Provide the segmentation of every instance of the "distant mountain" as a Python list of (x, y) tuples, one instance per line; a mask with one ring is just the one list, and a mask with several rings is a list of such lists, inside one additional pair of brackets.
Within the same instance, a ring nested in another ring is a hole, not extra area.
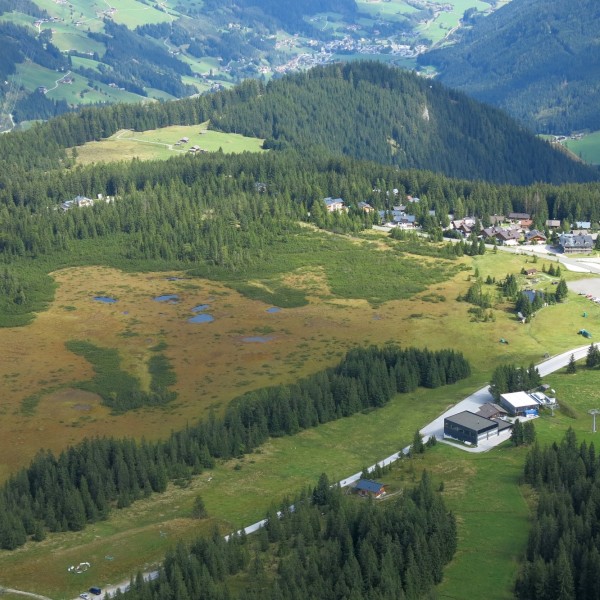
[(471, 30), (462, 30), (462, 37), (455, 45), (431, 51), (419, 57), (420, 64), (435, 65), (440, 72), (439, 80), (445, 84), (464, 91), (476, 99), (498, 106), (522, 122), (539, 132), (558, 133), (587, 129), (600, 130), (600, 105), (597, 100), (600, 90), (600, 2), (593, 0), (514, 0), (487, 17), (478, 19)]
[(239, 87), (234, 100), (229, 100), (211, 116), (213, 127), (266, 139), (265, 146), (275, 149), (292, 146), (311, 152), (320, 147), (328, 152), (410, 168), (427, 169), (455, 177), (519, 184), (541, 181), (555, 183), (596, 179), (598, 171), (575, 161), (534, 136), (501, 111), (479, 103), (460, 93), (406, 71), (392, 68), (376, 62), (357, 62), (317, 68), (305, 73), (287, 76), (263, 86), (255, 81), (247, 81)]

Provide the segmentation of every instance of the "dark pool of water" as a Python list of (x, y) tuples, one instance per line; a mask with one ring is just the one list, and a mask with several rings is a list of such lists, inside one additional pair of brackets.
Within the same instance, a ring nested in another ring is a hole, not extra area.
[(202, 314), (195, 315), (195, 316), (188, 319), (188, 322), (193, 323), (203, 323), (210, 322), (214, 321), (214, 317), (212, 315), (204, 313), (200, 313)]
[(208, 309), (210, 305), (206, 304), (201, 304), (203, 305), (199, 305), (191, 309), (191, 311), (195, 313), (204, 311)]
[(95, 296), (93, 300), (98, 301), (104, 303), (116, 303), (117, 301), (116, 299), (111, 297), (105, 296)]
[(267, 313), (277, 313), (281, 311), (281, 308), (277, 307), (271, 307), (266, 310)]
[(244, 342), (251, 343), (265, 343), (272, 340), (273, 339), (272, 337), (264, 336), (249, 336), (251, 337), (246, 337), (242, 338), (243, 343)]
[(161, 295), (154, 298), (154, 301), (159, 302), (171, 302), (175, 303), (179, 301), (179, 298), (177, 294), (164, 294), (166, 295)]

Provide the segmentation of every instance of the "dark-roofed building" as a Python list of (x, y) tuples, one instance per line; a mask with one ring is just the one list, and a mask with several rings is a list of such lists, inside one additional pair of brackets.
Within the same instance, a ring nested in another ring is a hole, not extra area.
[(376, 482), (372, 480), (360, 479), (353, 488), (361, 496), (370, 496), (376, 498), (383, 496), (386, 492), (384, 484)]
[(489, 218), (489, 222), (491, 226), (498, 225), (502, 224), (506, 219), (507, 218), (503, 215), (490, 215)]
[(497, 404), (489, 402), (482, 405), (479, 409), (476, 414), (481, 416), (487, 419), (492, 419), (501, 418), (507, 415), (507, 411)]
[(521, 227), (530, 227), (533, 222), (529, 213), (521, 213), (513, 212), (508, 214), (508, 220), (519, 223)]
[(559, 238), (559, 243), (560, 247), (564, 253), (591, 253), (594, 245), (592, 235), (584, 235), (562, 234)]
[(525, 239), (526, 243), (545, 243), (547, 239), (544, 233), (535, 229), (530, 231), (525, 234)]
[(464, 411), (444, 419), (444, 435), (456, 439), (475, 445), (482, 440), (489, 439), (490, 436), (498, 435), (498, 423), (492, 420), (477, 414), (470, 411)]

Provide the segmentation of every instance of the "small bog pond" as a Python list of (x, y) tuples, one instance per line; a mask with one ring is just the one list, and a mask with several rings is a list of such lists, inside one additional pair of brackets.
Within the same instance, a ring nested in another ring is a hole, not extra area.
[(95, 296), (93, 299), (96, 301), (104, 303), (109, 303), (109, 304), (118, 302), (117, 301), (117, 299), (107, 296)]
[(204, 311), (208, 309), (210, 305), (206, 304), (201, 304), (191, 309), (191, 311), (195, 313)]
[(203, 323), (210, 322), (214, 321), (214, 317), (212, 315), (205, 313), (200, 313), (202, 314), (195, 315), (195, 316), (188, 319), (188, 322), (193, 323)]
[(154, 301), (159, 302), (170, 302), (175, 303), (179, 301), (179, 298), (177, 294), (166, 294), (164, 295), (160, 295), (156, 297), (153, 298)]
[(242, 338), (243, 343), (244, 342), (251, 343), (265, 343), (272, 340), (273, 338), (274, 337), (264, 336), (249, 336), (251, 337), (246, 337)]
[(271, 307), (266, 310), (267, 313), (277, 313), (281, 311), (281, 308), (277, 307)]

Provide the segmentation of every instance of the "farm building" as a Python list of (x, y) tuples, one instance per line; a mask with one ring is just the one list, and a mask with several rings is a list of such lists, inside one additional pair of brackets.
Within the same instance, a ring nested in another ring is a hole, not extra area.
[(386, 494), (385, 486), (384, 484), (376, 482), (372, 480), (360, 479), (354, 487), (354, 489), (358, 495), (365, 497), (370, 497), (379, 498)]
[(456, 439), (475, 445), (482, 440), (489, 439), (490, 436), (498, 435), (499, 429), (498, 422), (484, 417), (470, 411), (464, 411), (444, 419), (444, 435)]
[(501, 418), (507, 415), (507, 411), (497, 404), (493, 403), (484, 403), (479, 409), (476, 414), (485, 418), (490, 419)]
[(537, 414), (540, 405), (538, 401), (524, 391), (501, 394), (500, 399), (500, 405), (507, 410), (511, 416), (522, 416), (530, 414)]

